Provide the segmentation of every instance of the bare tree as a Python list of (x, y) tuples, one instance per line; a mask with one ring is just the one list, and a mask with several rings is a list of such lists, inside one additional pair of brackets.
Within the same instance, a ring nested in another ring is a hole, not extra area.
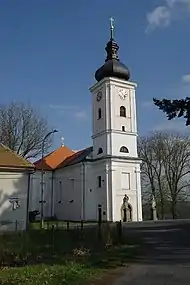
[(189, 191), (190, 181), (189, 183), (190, 163), (190, 142), (189, 137), (184, 135), (171, 133), (166, 135), (165, 136), (162, 143), (162, 150), (164, 170), (166, 177), (170, 197), (169, 197), (172, 215), (173, 219), (177, 218), (177, 203), (182, 199), (187, 198)]
[[(164, 195), (165, 189), (163, 186), (163, 170), (162, 172), (163, 167), (162, 162), (161, 151), (159, 142), (160, 138), (160, 134), (159, 133), (155, 133), (150, 136), (140, 138), (138, 144), (140, 158), (142, 159), (142, 163), (141, 168), (142, 174), (143, 196), (147, 197), (147, 193), (148, 194), (149, 198), (149, 203), (153, 196), (155, 198), (157, 203), (156, 204), (160, 205), (161, 209), (161, 217), (163, 220), (164, 216), (164, 212), (165, 196), (167, 195)], [(147, 190), (149, 190), (149, 195), (147, 192)], [(149, 183), (150, 187), (147, 187)]]
[(181, 134), (160, 132), (156, 132), (147, 137), (144, 137), (139, 140), (139, 155), (143, 162), (142, 165), (142, 174), (145, 176), (151, 187), (151, 193), (156, 199), (157, 205), (159, 205), (161, 213), (161, 218), (163, 219), (165, 215), (165, 206), (169, 204), (173, 219), (177, 217), (177, 204), (181, 198), (185, 198), (188, 194), (189, 187), (188, 174), (190, 170), (189, 166), (190, 160), (190, 142), (188, 137)]
[[(0, 141), (18, 154), (26, 158), (34, 158), (38, 156), (41, 152), (41, 147), (43, 138), (49, 131), (48, 123), (45, 118), (44, 118), (32, 107), (23, 103), (16, 103), (12, 102), (7, 105), (0, 105)], [(45, 151), (47, 151), (51, 144), (51, 137), (45, 141)]]
[(141, 170), (142, 175), (141, 175), (143, 183), (143, 185), (147, 185), (147, 178), (149, 183), (151, 187), (151, 191), (154, 196), (155, 194), (155, 172), (152, 166), (153, 165), (154, 153), (153, 153), (150, 141), (151, 140), (147, 137), (141, 137), (138, 142), (138, 152), (140, 157), (142, 161)]
[(164, 219), (165, 215), (165, 205), (168, 199), (168, 188), (166, 182), (166, 178), (163, 167), (163, 161), (162, 146), (163, 138), (165, 134), (161, 132), (155, 132), (150, 139), (152, 151), (154, 155), (154, 158), (152, 166), (154, 170), (155, 174), (156, 186), (156, 193), (157, 203), (160, 208), (161, 212), (161, 218)]

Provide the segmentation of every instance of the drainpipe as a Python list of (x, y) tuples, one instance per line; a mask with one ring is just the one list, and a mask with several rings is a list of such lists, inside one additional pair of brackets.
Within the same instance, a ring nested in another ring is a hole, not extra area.
[(84, 222), (85, 218), (85, 182), (86, 178), (85, 167), (85, 163), (86, 162), (82, 161), (82, 167), (83, 165), (82, 170), (83, 168), (82, 175), (82, 219)]

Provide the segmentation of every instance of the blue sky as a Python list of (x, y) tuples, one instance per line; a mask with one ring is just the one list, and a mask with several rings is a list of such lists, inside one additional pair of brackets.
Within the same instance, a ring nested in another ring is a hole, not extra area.
[(62, 135), (65, 139), (65, 144), (74, 149), (78, 149), (91, 145), (91, 95), (88, 88), (95, 83), (94, 74), (95, 70), (101, 66), (105, 59), (105, 46), (109, 38), (109, 19), (112, 15), (115, 20), (115, 37), (120, 47), (119, 54), (120, 60), (130, 68), (132, 80), (138, 83), (136, 96), (138, 117), (138, 128), (140, 134), (145, 134), (152, 130), (167, 130), (171, 128), (179, 129), (184, 128), (184, 120), (168, 122), (152, 103), (152, 97), (180, 98), (190, 95), (190, 63), (189, 59), (190, 41), (189, 33), (190, 23), (190, 0), (90, 0), (35, 0), (31, 1), (21, 0), (1, 0), (0, 5), (0, 82), (1, 104), (12, 100), (29, 102), (40, 109), (44, 116), (48, 116), (49, 125), (58, 129), (59, 133), (55, 135), (55, 147), (60, 145)]

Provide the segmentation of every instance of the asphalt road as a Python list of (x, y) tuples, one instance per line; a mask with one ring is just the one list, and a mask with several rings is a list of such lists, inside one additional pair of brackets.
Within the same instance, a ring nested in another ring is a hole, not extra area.
[(125, 224), (123, 231), (127, 235), (141, 240), (141, 250), (139, 255), (130, 261), (130, 266), (125, 268), (124, 275), (115, 281), (112, 285), (186, 285), (190, 284), (190, 220), (182, 220), (180, 221), (148, 222)]

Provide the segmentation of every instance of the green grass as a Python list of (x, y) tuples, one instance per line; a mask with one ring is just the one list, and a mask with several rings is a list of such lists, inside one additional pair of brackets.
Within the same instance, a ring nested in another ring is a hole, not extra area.
[(131, 243), (127, 238), (127, 243), (119, 239), (115, 230), (106, 227), (102, 230), (101, 239), (97, 228), (85, 228), (82, 233), (77, 229), (68, 231), (62, 230), (54, 230), (56, 231), (46, 230), (41, 231), (35, 230), (31, 230), (27, 233), (19, 233), (0, 235), (0, 285), (20, 285), (24, 284), (27, 285), (60, 285), (64, 284), (75, 285), (84, 284), (84, 281), (103, 276), (108, 270), (122, 266), (132, 257), (138, 253), (138, 246), (136, 246), (133, 239)]
[(60, 284), (69, 285), (78, 285), (90, 278), (95, 276), (97, 274), (97, 270), (95, 270), (84, 265), (75, 263), (68, 263), (64, 265), (51, 265), (53, 266), (41, 265), (29, 266), (21, 268), (6, 268), (0, 272), (0, 284), (3, 285), (7, 284), (8, 285), (43, 285), (41, 284), (56, 285)]

